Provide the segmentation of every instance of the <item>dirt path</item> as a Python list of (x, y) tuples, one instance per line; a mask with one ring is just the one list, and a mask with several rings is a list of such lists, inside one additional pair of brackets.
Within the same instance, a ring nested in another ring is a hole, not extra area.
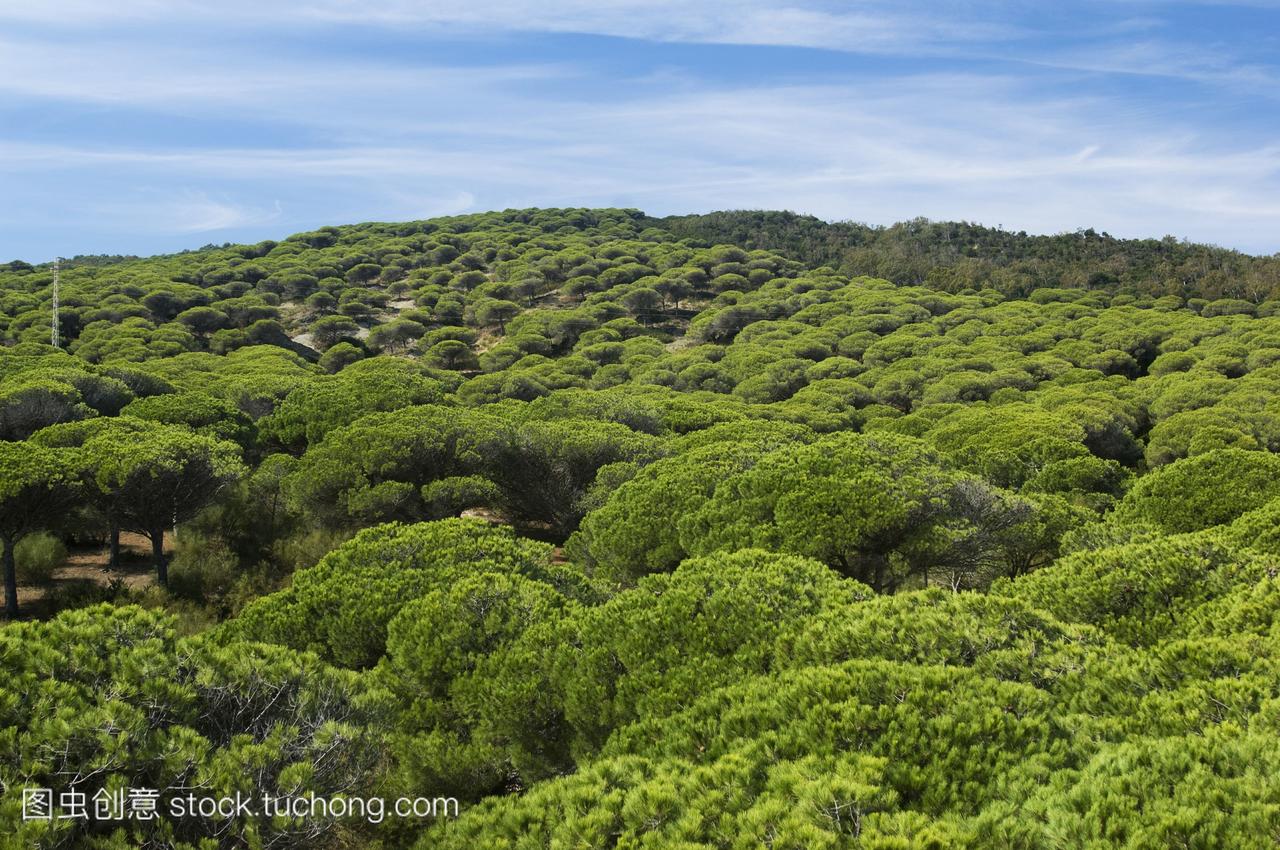
[[(76, 587), (88, 584), (108, 588), (115, 579), (131, 590), (141, 590), (155, 584), (155, 574), (151, 561), (151, 544), (144, 536), (124, 531), (121, 535), (121, 549), (118, 569), (107, 570), (109, 551), (106, 547), (72, 549), (64, 563), (53, 570), (51, 581), (43, 585), (19, 585), (18, 594), (24, 617), (47, 616), (53, 602), (60, 594), (74, 591)], [(166, 537), (165, 551), (172, 553), (172, 541)]]

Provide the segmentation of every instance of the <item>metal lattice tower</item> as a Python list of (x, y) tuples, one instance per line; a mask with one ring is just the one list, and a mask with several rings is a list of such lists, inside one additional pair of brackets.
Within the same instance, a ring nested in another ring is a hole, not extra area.
[(60, 321), (59, 310), (60, 258), (55, 258), (53, 271), (52, 298), (51, 339), (51, 344), (55, 347), (60, 347)]

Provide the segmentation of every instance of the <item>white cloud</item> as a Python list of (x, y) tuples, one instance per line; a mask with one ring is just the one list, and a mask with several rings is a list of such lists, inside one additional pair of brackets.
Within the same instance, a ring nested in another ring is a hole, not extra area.
[(159, 233), (192, 234), (234, 229), (268, 224), (281, 218), (284, 212), (279, 200), (267, 207), (239, 203), (225, 196), (213, 196), (203, 191), (185, 189), (171, 195), (164, 195), (154, 190), (137, 192), (129, 201), (89, 205), (89, 215), (109, 217), (112, 227), (121, 229), (144, 230)]
[(559, 78), (569, 73), (566, 66), (546, 63), (466, 67), (425, 64), (398, 67), (369, 60), (306, 61), (268, 57), (242, 49), (214, 50), (106, 40), (85, 46), (42, 39), (0, 40), (0, 92), (28, 98), (51, 98), (96, 103), (172, 108), (189, 114), (212, 108), (223, 114), (252, 114), (266, 110), (283, 115), (327, 114), (331, 121), (351, 121), (351, 113), (337, 113), (334, 107), (385, 106), (386, 102), (405, 97), (459, 100), (506, 85)]
[(278, 201), (271, 210), (253, 208), (213, 199), (203, 193), (189, 193), (159, 207), (155, 211), (161, 215), (163, 220), (171, 222), (170, 227), (180, 232), (194, 233), (228, 229), (268, 223), (279, 218), (283, 211)]
[(1164, 77), (1239, 89), (1259, 96), (1280, 97), (1280, 75), (1275, 66), (1243, 61), (1224, 50), (1184, 44), (1173, 44), (1156, 40), (1143, 40), (1114, 44), (1097, 44), (1069, 49), (1054, 50), (1024, 57), (1020, 61), (1052, 68), (1083, 71), (1101, 74)]
[(108, 5), (94, 0), (47, 0), (43, 2), (29, 2), (25, 0), (0, 0), (0, 20), (68, 26), (100, 24), (105, 21), (124, 21), (159, 18), (176, 13), (189, 14), (198, 8), (194, 4), (167, 0), (116, 0)]
[[(351, 144), (306, 148), (143, 149), (0, 144), (0, 173), (119, 173), (140, 184), (189, 182), (250, 187), (255, 194), (295, 192), (303, 201), (286, 203), (282, 223), (301, 222), (300, 206), (308, 206), (306, 226), (365, 218), (414, 218), (478, 209), (542, 205), (634, 205), (659, 213), (739, 207), (795, 209), (828, 217), (888, 222), (918, 215), (975, 220), (1038, 232), (1055, 232), (1090, 226), (1129, 236), (1172, 234), (1273, 252), (1280, 222), (1280, 145), (1232, 147), (1170, 121), (1153, 126), (1150, 116), (1118, 117), (1109, 101), (1078, 98), (1036, 101), (1017, 79), (965, 75), (929, 75), (859, 84), (697, 90), (561, 108), (551, 102), (508, 96), (484, 103), (481, 111), (502, 114), (510, 135), (494, 140), (476, 116), (459, 116), (455, 128), (469, 127), (449, 139), (424, 131), (395, 144)], [(221, 209), (230, 202), (200, 196), (186, 199), (190, 228), (253, 224), (255, 214)]]
[[(642, 68), (633, 79), (601, 62), (541, 61), (493, 64), (501, 49), (477, 51), (477, 67), (369, 49), (273, 51), (235, 32), (287, 32), (300, 41), (369, 26), (443, 36), (517, 31), (582, 32), (673, 42), (806, 46), (900, 56), (1016, 58), (1036, 42), (1017, 25), (1016, 3), (966, 4), (736, 0), (547, 0), (396, 0), (224, 3), (52, 0), (41, 3), (0, 1), (0, 21), (15, 22), (0, 40), (0, 104), (59, 108), (67, 126), (105, 116), (140, 117), (136, 133), (111, 124), (113, 141), (11, 129), (0, 132), (0, 171), (10, 211), (88, 199), (66, 219), (104, 215), (115, 233), (188, 233), (313, 226), (362, 219), (414, 218), (507, 206), (634, 205), (659, 213), (734, 207), (780, 208), (881, 222), (913, 217), (961, 218), (1042, 232), (1093, 226), (1124, 235), (1178, 235), (1274, 252), (1280, 223), (1280, 148), (1216, 127), (1194, 103), (1120, 94), (1106, 86), (1061, 86), (1097, 75), (1156, 75), (1160, 86), (1204, 82), (1252, 95), (1277, 89), (1274, 66), (1246, 63), (1230, 51), (1164, 42), (1160, 26), (1141, 16), (1101, 21), (1071, 48), (1044, 45), (1020, 66), (931, 61), (947, 72), (913, 74), (898, 63), (789, 84), (711, 84), (677, 68)], [(199, 42), (170, 35), (196, 25), (212, 36)], [(171, 131), (164, 138), (147, 137), (152, 118)], [(74, 186), (74, 192), (49, 193), (48, 185)], [(1139, 14), (1160, 4), (1132, 2)], [(1117, 47), (1120, 34), (1142, 36)]]
[[(1157, 12), (1180, 6), (1280, 8), (1280, 0), (1127, 0), (1104, 12), (1101, 3), (1066, 28), (1057, 16), (1047, 31), (1031, 12), (1036, 6), (1008, 0), (974, 3), (933, 0), (657, 0), (287, 0), (271, 3), (232, 0), (210, 3), (193, 0), (117, 0), (108, 4), (84, 0), (0, 0), (0, 20), (41, 26), (64, 32), (131, 34), (146, 26), (159, 31), (197, 27), (208, 32), (239, 32), (278, 28), (377, 28), (452, 36), (503, 33), (572, 33), (676, 43), (725, 44), (813, 48), (866, 54), (991, 59), (1102, 73), (1168, 76), (1234, 86), (1277, 84), (1274, 63), (1235, 63), (1232, 50), (1169, 30)], [(186, 75), (199, 90), (205, 84)], [(0, 56), (15, 46), (0, 45)]]
[(939, 14), (929, 3), (892, 3), (876, 0), (771, 2), (766, 0), (540, 0), (299, 0), (271, 3), (224, 0), (218, 4), (154, 0), (117, 0), (109, 5), (81, 0), (0, 0), (0, 19), (70, 28), (122, 24), (174, 25), (194, 21), (224, 29), (269, 24), (296, 26), (333, 24), (391, 27), (448, 28), (452, 30), (575, 33), (678, 42), (778, 45), (875, 52), (880, 50), (1006, 36), (1015, 31), (995, 13), (978, 20), (970, 6), (960, 15)]
[(356, 2), (349, 0), (320, 0), (303, 5), (299, 12), (315, 20), (346, 23), (356, 22), (495, 30), (582, 33), (658, 41), (805, 47), (862, 52), (899, 51), (948, 43), (1005, 38), (1017, 30), (991, 16), (985, 22), (971, 15), (934, 15), (928, 4), (890, 3), (863, 0), (835, 3), (804, 0), (784, 4), (767, 0), (617, 0), (480, 0), (438, 0), (428, 3), (399, 0)]

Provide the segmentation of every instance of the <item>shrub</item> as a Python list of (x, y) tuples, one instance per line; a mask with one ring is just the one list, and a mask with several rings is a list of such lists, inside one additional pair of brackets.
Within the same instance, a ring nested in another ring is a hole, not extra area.
[(25, 536), (15, 547), (15, 557), (19, 581), (26, 584), (47, 584), (52, 578), (53, 570), (67, 559), (67, 549), (61, 540), (46, 532)]
[(1228, 523), (1280, 496), (1280, 456), (1266, 452), (1227, 448), (1212, 451), (1166, 465), (1140, 479), (1121, 503), (1120, 512), (1124, 518), (1155, 524), (1168, 533), (1190, 532)]
[(280, 567), (290, 572), (311, 567), (318, 563), (323, 557), (349, 539), (350, 534), (343, 531), (318, 528), (301, 532), (277, 541), (273, 547), (272, 554), (275, 561)]
[(170, 589), (175, 595), (197, 601), (208, 602), (227, 593), (235, 583), (240, 573), (240, 565), (237, 557), (222, 540), (189, 531), (176, 538), (176, 549), (170, 564)]

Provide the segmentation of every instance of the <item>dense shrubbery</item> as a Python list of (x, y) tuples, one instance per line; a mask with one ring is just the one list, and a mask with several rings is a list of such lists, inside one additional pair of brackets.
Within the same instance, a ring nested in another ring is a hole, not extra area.
[(229, 823), (195, 817), (123, 821), (117, 824), (76, 819), (46, 821), (20, 820), (22, 786), (50, 788), (58, 795), (79, 791), (91, 797), (100, 789), (199, 789), (216, 797), (238, 791), (256, 796), (309, 791), (324, 795), (366, 787), (375, 781), (385, 746), (378, 730), (386, 706), (377, 693), (361, 687), (355, 676), (324, 666), (315, 658), (278, 647), (242, 643), (223, 649), (201, 639), (178, 640), (170, 619), (132, 607), (101, 606), (63, 614), (47, 624), (13, 624), (0, 633), (0, 652), (7, 674), (0, 688), (0, 722), (6, 730), (0, 763), (5, 793), (0, 808), (15, 846), (205, 846), (201, 843), (307, 847), (335, 825), (239, 817)]
[[(10, 616), (74, 547), (103, 546), (116, 566), (121, 531), (149, 537), (158, 587), (0, 630), (0, 818), (19, 842), (42, 847), (298, 847), (546, 848), (1269, 847), (1280, 832), (1280, 618), (1280, 331), (1268, 262), (1172, 243), (1123, 243), (1093, 234), (1041, 239), (962, 228), (967, 258), (938, 247), (946, 226), (919, 224), (877, 233), (754, 214), (657, 221), (630, 210), (523, 210), (420, 222), (319, 229), (277, 242), (63, 267), (63, 352), (46, 344), (50, 270), (16, 263), (0, 269), (0, 532)], [(165, 818), (112, 825), (20, 821), (23, 786), (92, 793), (105, 786), (458, 798), (466, 811), (447, 822)]]
[(662, 218), (654, 222), (680, 237), (728, 242), (746, 247), (778, 251), (813, 265), (830, 265), (852, 274), (867, 274), (948, 291), (988, 287), (1020, 298), (1041, 289), (1040, 300), (1054, 300), (1050, 288), (1066, 286), (1110, 291), (1130, 289), (1154, 296), (1196, 297), (1206, 301), (1200, 309), (1205, 315), (1258, 314), (1280, 297), (1280, 263), (1275, 258), (1251, 257), (1226, 249), (1183, 242), (1169, 236), (1162, 239), (1124, 240), (1089, 229), (1051, 236), (1035, 236), (963, 222), (935, 222), (920, 218), (882, 228), (847, 222), (828, 224), (813, 217), (780, 212), (740, 211)]

